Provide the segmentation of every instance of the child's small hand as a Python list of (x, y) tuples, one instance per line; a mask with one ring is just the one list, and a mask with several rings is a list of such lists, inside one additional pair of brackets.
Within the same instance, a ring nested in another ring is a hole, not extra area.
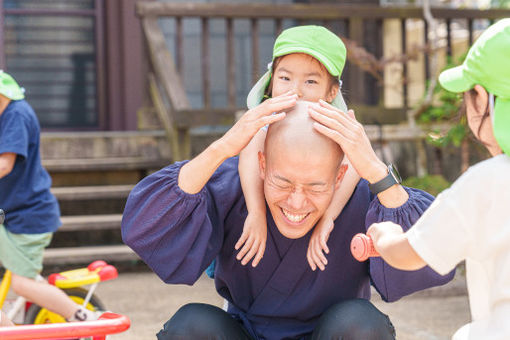
[(309, 246), (307, 252), (307, 259), (310, 266), (314, 272), (318, 266), (321, 271), (323, 271), (328, 262), (323, 252), (329, 255), (329, 249), (327, 245), (327, 241), (332, 230), (334, 226), (334, 221), (331, 219), (323, 217), (318, 223), (315, 228), (310, 239)]
[(384, 238), (390, 237), (403, 234), (404, 232), (401, 226), (392, 222), (382, 222), (380, 223), (375, 223), (371, 225), (368, 229), (366, 234), (372, 239), (375, 249), (379, 252), (381, 252), (381, 245), (384, 245)]
[(265, 214), (259, 214), (249, 213), (245, 221), (242, 234), (235, 246), (236, 251), (242, 246), (242, 248), (236, 256), (237, 260), (240, 260), (242, 265), (245, 265), (255, 256), (252, 263), (252, 267), (256, 267), (262, 258), (265, 251), (267, 236), (267, 223)]

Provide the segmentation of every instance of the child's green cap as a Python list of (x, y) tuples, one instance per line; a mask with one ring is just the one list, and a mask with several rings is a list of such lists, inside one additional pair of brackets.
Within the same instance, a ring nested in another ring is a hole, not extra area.
[[(283, 31), (277, 38), (274, 44), (272, 62), (278, 57), (294, 53), (302, 53), (307, 54), (313, 57), (323, 64), (331, 75), (340, 79), (346, 60), (346, 49), (344, 44), (338, 36), (324, 27), (311, 25), (290, 28)], [(264, 93), (271, 79), (271, 64), (268, 66), (269, 70), (263, 75), (253, 87), (248, 95), (247, 102), (248, 108), (252, 108), (258, 105), (262, 101)], [(337, 96), (333, 101), (332, 105), (344, 111), (348, 111), (340, 90)]]
[(476, 41), (470, 49), (462, 65), (443, 71), (439, 77), (439, 82), (446, 90), (457, 93), (464, 92), (469, 90), (478, 84), (485, 88), (489, 92), (496, 96), (493, 121), (493, 128), (496, 139), (505, 154), (510, 155), (510, 17), (499, 21), (486, 29)]
[(19, 100), (24, 99), (24, 89), (20, 87), (14, 79), (8, 74), (2, 70), (0, 70), (0, 93), (6, 97), (12, 100)]

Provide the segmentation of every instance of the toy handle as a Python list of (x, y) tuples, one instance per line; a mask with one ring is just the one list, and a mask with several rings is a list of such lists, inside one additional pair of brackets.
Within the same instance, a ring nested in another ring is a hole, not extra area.
[(0, 211), (0, 224), (3, 224), (5, 219), (5, 214), (3, 210), (1, 208)]
[(351, 252), (356, 260), (362, 262), (366, 260), (370, 257), (376, 257), (380, 256), (374, 247), (372, 239), (368, 235), (361, 233), (357, 233), (353, 238), (351, 242)]
[(0, 327), (0, 339), (5, 340), (20, 340), (49, 339), (53, 340), (60, 339), (72, 339), (86, 337), (93, 337), (93, 339), (104, 340), (107, 335), (123, 332), (129, 328), (131, 323), (128, 317), (123, 315), (109, 312), (104, 312), (98, 320), (92, 321), (74, 322), (47, 324), (25, 325), (4, 327)]

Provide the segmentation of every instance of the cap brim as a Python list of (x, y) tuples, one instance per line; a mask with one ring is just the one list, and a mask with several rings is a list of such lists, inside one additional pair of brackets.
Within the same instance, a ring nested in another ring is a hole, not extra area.
[[(271, 72), (267, 71), (257, 82), (252, 88), (249, 93), (247, 97), (247, 105), (248, 109), (252, 109), (261, 103), (267, 86), (271, 78)], [(338, 94), (331, 103), (331, 105), (343, 111), (343, 112), (347, 112), (347, 106), (339, 88)]]
[(331, 105), (339, 109), (345, 113), (349, 110), (348, 109), (344, 99), (341, 93), (341, 89), (339, 89), (337, 95), (331, 103)]
[(9, 86), (0, 86), (0, 94), (12, 100), (19, 100), (24, 99), (24, 90), (18, 86), (16, 85), (11, 85)]
[(24, 99), (24, 94), (25, 90), (19, 86), (17, 82), (12, 78), (12, 76), (6, 73), (0, 69), (0, 94), (12, 100), (19, 100)]
[(505, 154), (510, 156), (510, 99), (505, 99), (498, 97), (495, 102), (494, 113), (494, 120), (493, 127), (494, 133), (496, 140), (501, 148)]
[(252, 109), (261, 103), (264, 95), (265, 90), (268, 85), (271, 78), (271, 71), (267, 71), (256, 83), (252, 88), (249, 93), (247, 97), (247, 105), (248, 109)]
[(443, 71), (439, 76), (438, 80), (442, 87), (451, 92), (458, 93), (467, 91), (471, 89), (475, 84), (475, 83), (468, 79), (465, 75), (463, 65), (462, 65)]
[(14, 92), (7, 92), (6, 94), (2, 93), (4, 95), (8, 98), (12, 100), (21, 100), (25, 98), (25, 97), (22, 91), (16, 91)]

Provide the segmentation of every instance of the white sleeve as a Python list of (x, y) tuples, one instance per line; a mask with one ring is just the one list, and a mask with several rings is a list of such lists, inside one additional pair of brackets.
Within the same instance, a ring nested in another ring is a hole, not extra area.
[(440, 274), (444, 275), (451, 271), (460, 262), (466, 258), (472, 241), (472, 237), (466, 226), (465, 220), (461, 212), (457, 206), (462, 201), (462, 197), (458, 197), (459, 192), (450, 189), (440, 194), (412, 228), (407, 231), (406, 235), (410, 244), (419, 256), (434, 270)]

